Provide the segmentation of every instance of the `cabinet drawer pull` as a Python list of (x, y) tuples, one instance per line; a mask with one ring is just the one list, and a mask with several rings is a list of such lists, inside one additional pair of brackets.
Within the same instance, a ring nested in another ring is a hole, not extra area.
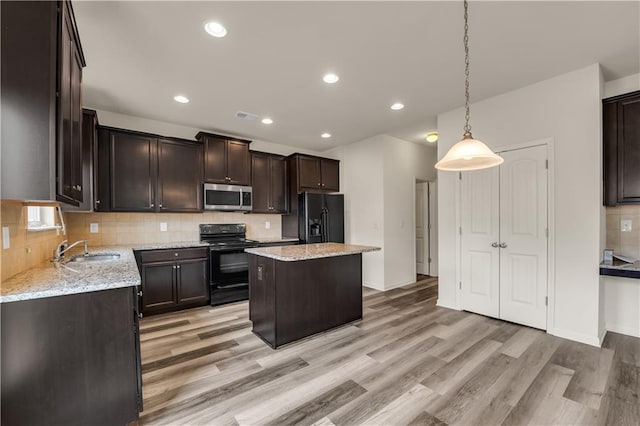
[(179, 256), (179, 254), (180, 253), (176, 252), (174, 254), (175, 257)]

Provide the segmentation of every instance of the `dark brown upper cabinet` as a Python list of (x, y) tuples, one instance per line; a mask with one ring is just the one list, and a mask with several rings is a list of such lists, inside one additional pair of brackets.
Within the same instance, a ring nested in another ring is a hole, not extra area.
[(251, 152), (252, 164), (251, 168), (252, 172), (252, 189), (253, 201), (252, 212), (259, 213), (287, 213), (286, 192), (286, 164), (284, 156), (258, 152)]
[(339, 161), (331, 159), (305, 155), (296, 153), (288, 157), (289, 174), (292, 194), (304, 192), (337, 192), (340, 190), (339, 185)]
[(640, 142), (640, 91), (603, 100), (603, 132), (604, 154), (604, 203), (607, 207), (622, 204), (640, 204)]
[(161, 138), (155, 135), (104, 128), (100, 128), (98, 135), (99, 140), (98, 151), (98, 197), (96, 201), (97, 211), (155, 212), (201, 212), (202, 198), (202, 145), (196, 142)]
[(202, 198), (202, 144), (160, 139), (158, 143), (158, 187), (157, 198), (159, 211), (185, 212), (201, 210)]
[(204, 144), (204, 181), (210, 183), (218, 183), (240, 185), (251, 185), (251, 158), (249, 150), (250, 141), (246, 140), (232, 138), (203, 132), (199, 132), (195, 138)]
[(67, 1), (49, 2), (8, 2), (0, 2), (1, 30), (1, 50), (2, 153), (0, 198), (50, 200), (54, 199), (77, 206), (89, 195), (88, 188), (83, 180), (82, 114), (81, 101), (82, 68), (86, 66), (71, 4)]

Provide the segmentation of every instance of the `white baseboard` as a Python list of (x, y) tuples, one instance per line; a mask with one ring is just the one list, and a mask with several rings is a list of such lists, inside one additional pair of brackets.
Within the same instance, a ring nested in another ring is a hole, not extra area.
[(604, 327), (599, 336), (599, 346), (601, 347), (608, 330)]
[(376, 285), (364, 282), (363, 281), (363, 286), (369, 288), (380, 291), (384, 291), (384, 288)]
[(575, 332), (566, 330), (556, 329), (550, 329), (546, 332), (552, 335), (574, 341), (581, 343), (587, 344), (593, 346), (600, 347), (602, 343), (600, 337), (602, 336), (594, 336)]
[(438, 299), (436, 303), (437, 306), (446, 308), (460, 311), (461, 310), (459, 307), (452, 305), (446, 303), (441, 301), (441, 299)]
[(386, 291), (401, 287), (411, 284), (415, 283), (415, 280), (411, 281), (405, 282), (404, 283), (392, 284), (389, 286), (387, 286), (385, 285), (384, 291)]
[(640, 330), (636, 327), (631, 327), (627, 325), (616, 324), (607, 322), (606, 326), (606, 330), (617, 333), (623, 334), (634, 337), (640, 337)]

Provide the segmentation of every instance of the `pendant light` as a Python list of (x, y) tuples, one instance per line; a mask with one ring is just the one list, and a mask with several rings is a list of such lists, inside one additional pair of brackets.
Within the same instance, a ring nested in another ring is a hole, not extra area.
[(465, 66), (465, 122), (463, 139), (452, 146), (444, 157), (434, 165), (436, 169), (447, 171), (462, 171), (475, 170), (493, 167), (502, 164), (504, 159), (497, 155), (486, 145), (482, 142), (473, 138), (469, 121), (470, 117), (469, 86), (469, 72), (468, 19), (468, 1), (464, 0), (464, 32)]

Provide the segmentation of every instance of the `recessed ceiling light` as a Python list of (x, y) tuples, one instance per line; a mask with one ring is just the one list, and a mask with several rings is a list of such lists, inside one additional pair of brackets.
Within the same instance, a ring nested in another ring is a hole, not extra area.
[(325, 74), (323, 78), (323, 81), (330, 84), (336, 83), (339, 79), (338, 75), (337, 75), (333, 73), (327, 73), (329, 74)]
[(405, 107), (404, 104), (397, 102), (393, 104), (389, 107), (393, 110), (400, 110), (404, 108)]
[(224, 26), (217, 22), (207, 22), (204, 27), (207, 33), (214, 37), (220, 38), (226, 36), (227, 34), (227, 30)]
[(264, 118), (260, 121), (264, 124), (272, 124), (273, 122), (274, 121), (270, 118)]
[(189, 101), (189, 100), (186, 96), (180, 95), (178, 95), (174, 97), (174, 100), (180, 103), (188, 103)]
[(434, 143), (438, 141), (439, 136), (438, 132), (431, 132), (427, 134), (426, 137), (427, 142)]
[(322, 136), (320, 137), (325, 138), (330, 138), (331, 136), (331, 134), (326, 132), (320, 135)]

